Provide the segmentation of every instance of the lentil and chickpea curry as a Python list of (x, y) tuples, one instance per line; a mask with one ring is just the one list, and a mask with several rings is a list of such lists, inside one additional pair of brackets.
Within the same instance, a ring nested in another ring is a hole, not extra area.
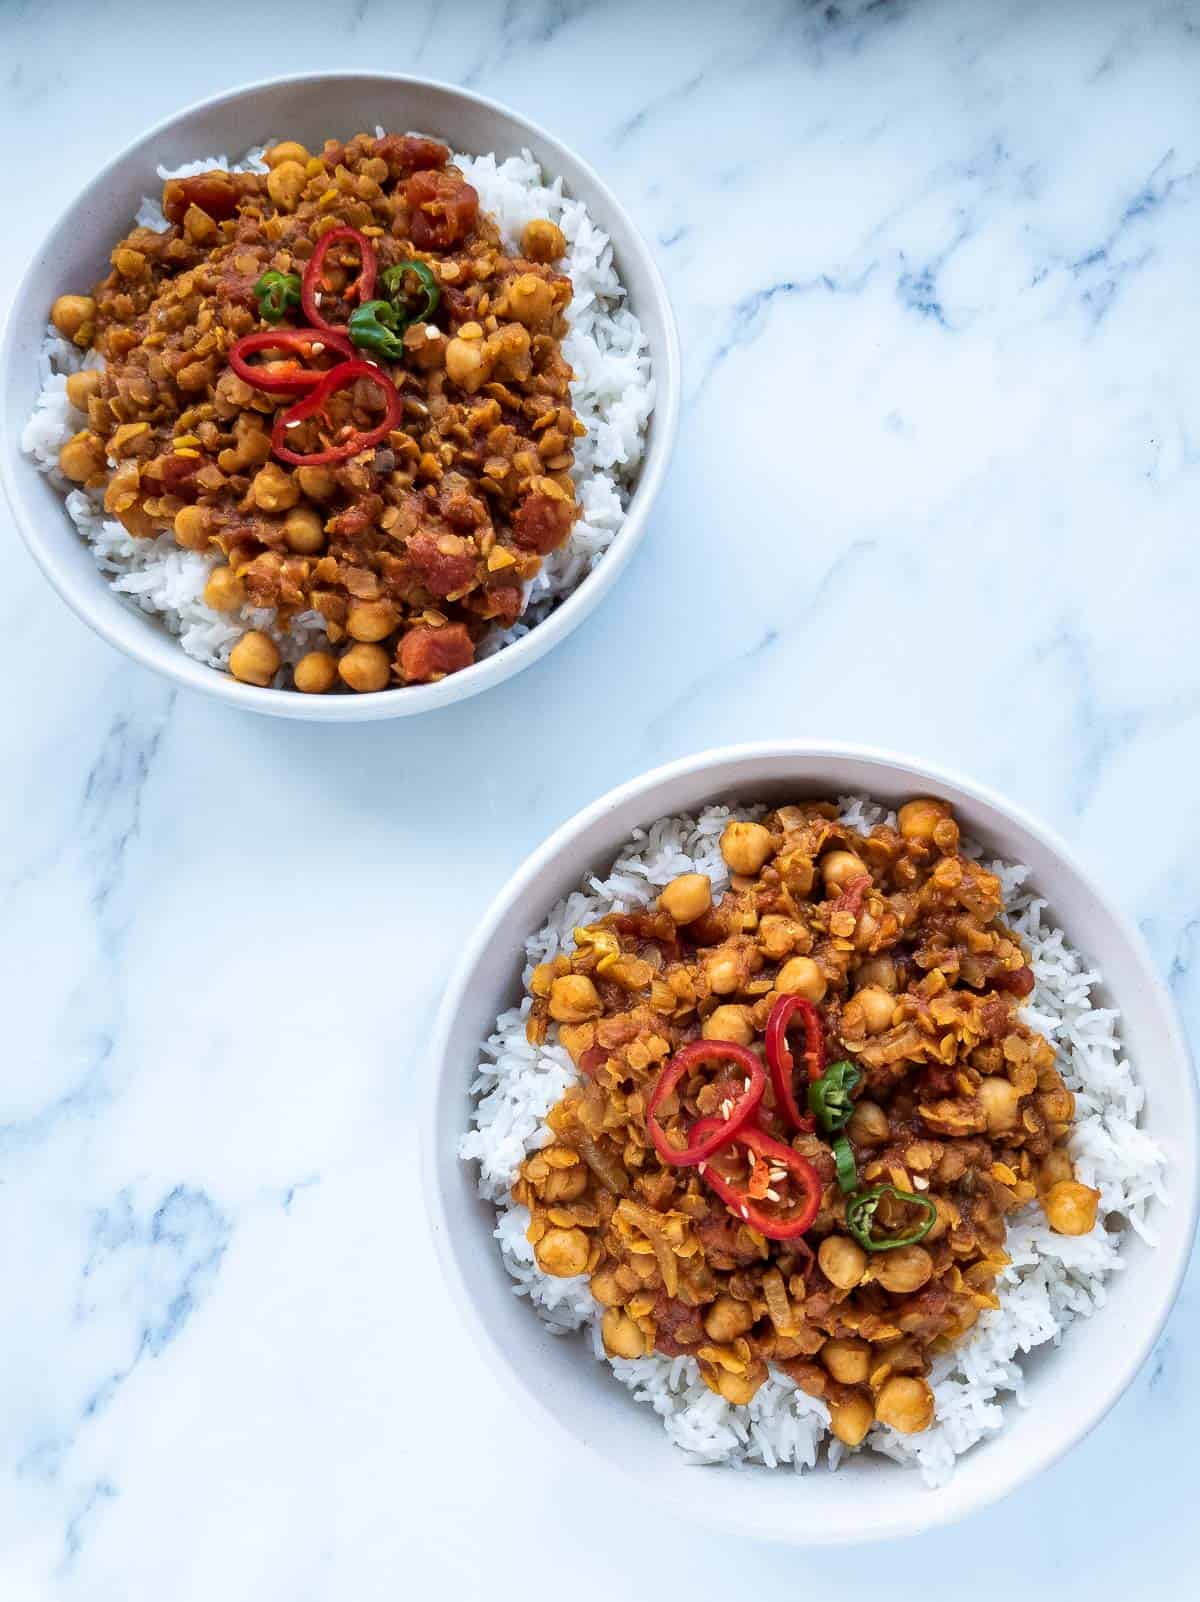
[(708, 1386), (734, 1405), (749, 1402), (773, 1365), (830, 1406), (833, 1435), (856, 1447), (876, 1420), (908, 1434), (932, 1424), (931, 1358), (956, 1343), (997, 1299), (1008, 1215), (1036, 1199), (1053, 1231), (1080, 1236), (1096, 1226), (1099, 1192), (1076, 1181), (1067, 1147), (1075, 1107), (1048, 1042), (1018, 1015), (1035, 981), (1019, 942), (1001, 921), (1001, 881), (959, 850), (959, 828), (946, 804), (918, 798), (899, 808), (898, 827), (848, 828), (829, 804), (782, 806), (759, 821), (730, 821), (719, 842), (731, 885), (715, 905), (709, 878), (693, 872), (673, 880), (645, 912), (609, 915), (575, 933), (575, 950), (533, 971), (527, 1035), (539, 1044), (553, 1027), (582, 1074), (547, 1116), (552, 1142), (523, 1161), (512, 1194), (531, 1211), (528, 1233), (540, 1269), (555, 1276), (589, 1275), (610, 1356), (693, 1355)]
[[(165, 232), (137, 227), (112, 250), (112, 270), (90, 295), (61, 295), (51, 310), (56, 330), (105, 362), (68, 378), (68, 399), (87, 414), (87, 425), (62, 448), (59, 465), (67, 479), (104, 492), (105, 509), (137, 538), (171, 531), (181, 547), (218, 555), (203, 598), (219, 612), (251, 606), (276, 608), (280, 627), (308, 610), (323, 617), (330, 649), (310, 651), (293, 668), (295, 688), (313, 693), (435, 681), (470, 664), (486, 631), (515, 623), (542, 559), (568, 539), (577, 511), (571, 472), (574, 440), (585, 431), (571, 407), (571, 369), (561, 353), (572, 283), (555, 266), (567, 248), (561, 230), (547, 218), (530, 221), (514, 256), (441, 143), (418, 136), (358, 136), (314, 154), (290, 139), (266, 151), (267, 173), (212, 171), (164, 183)], [(240, 680), (269, 686), (282, 665), (275, 639), (252, 629), (233, 648), (229, 669)]]

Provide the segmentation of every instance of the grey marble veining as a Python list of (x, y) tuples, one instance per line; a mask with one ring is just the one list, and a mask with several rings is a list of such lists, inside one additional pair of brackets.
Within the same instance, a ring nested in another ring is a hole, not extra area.
[(267, 723), (171, 692), (92, 638), (56, 600), (4, 523), (0, 976), (8, 1046), (0, 1090), (0, 1274), (9, 1308), (0, 1335), (0, 1595), (4, 1602), (368, 1602), (431, 1589), (448, 1596), (734, 1594), (938, 1601), (1056, 1594), (1176, 1602), (1200, 1583), (1185, 1507), (1199, 1417), (1194, 1352), (1200, 1326), (1196, 1273), (1152, 1359), (1110, 1418), (1066, 1460), (999, 1509), (922, 1541), (841, 1554), (785, 1554), (635, 1517), (622, 1541), (546, 1440), (484, 1376), (449, 1311), (424, 1234), (412, 1120), (428, 1022), (450, 962), (487, 899), (536, 841), (599, 791), (669, 757), (732, 740), (800, 735), (874, 741), (964, 769), (1007, 792), (1064, 832), (1143, 926), (1192, 1028), (1200, 1021), (1196, 506), (1200, 489), (1200, 6), (1129, 0), (901, 0), (856, 4), (466, 0), (455, 7), (370, 0), (210, 5), (185, 17), (143, 0), (102, 10), (80, 0), (0, 0), (0, 129), (12, 159), (0, 261), (10, 284), (66, 199), (124, 141), (191, 100), (253, 77), (320, 66), (409, 70), (477, 86), (547, 124), (601, 170), (656, 245), (679, 316), (686, 363), (684, 428), (650, 539), (612, 597), (568, 643), (497, 693), (415, 723), (331, 730)]

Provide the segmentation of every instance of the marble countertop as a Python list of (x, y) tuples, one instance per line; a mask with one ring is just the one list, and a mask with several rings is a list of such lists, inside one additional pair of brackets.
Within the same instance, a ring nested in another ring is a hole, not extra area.
[(1071, 1594), (1156, 1602), (1200, 1589), (1198, 1546), (1179, 1515), (1194, 1477), (1200, 1284), (1194, 1270), (1158, 1351), (1114, 1413), (1067, 1459), (1000, 1508), (918, 1542), (811, 1556), (635, 1518), (621, 1541), (557, 1451), (489, 1380), (452, 1316), (424, 1235), (413, 1124), (429, 1022), (450, 962), (486, 900), (549, 829), (604, 789), (660, 761), (720, 742), (786, 736), (852, 738), (906, 749), (995, 785), (1063, 831), (1140, 921), (1192, 1027), (1199, 1021), (1197, 786), (1200, 430), (1200, 5), (1131, 0), (917, 0), (859, 4), (466, 0), (451, 7), (366, 0), (210, 2), (199, 15), (137, 0), (101, 12), (80, 0), (5, 0), (0, 6), (0, 133), (11, 160), (0, 263), (10, 284), (64, 202), (113, 151), (182, 104), (256, 76), (319, 67), (391, 68), (452, 79), (504, 98), (561, 134), (616, 187), (656, 248), (678, 311), (687, 375), (682, 437), (649, 540), (612, 597), (562, 648), (498, 691), (419, 721), (333, 729), (258, 719), (180, 694), (114, 654), (61, 606), (19, 546), (6, 509), (0, 620), (9, 643), (0, 718), (0, 973), (7, 1038), (0, 1097), (0, 1598), (12, 1602), (358, 1602), (398, 1597), (729, 1595), (947, 1601)]

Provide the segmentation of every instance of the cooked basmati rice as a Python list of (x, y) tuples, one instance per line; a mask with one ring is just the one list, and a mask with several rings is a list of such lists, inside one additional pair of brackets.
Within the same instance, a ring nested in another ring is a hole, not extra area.
[[(1071, 1150), (1079, 1179), (1101, 1192), (1099, 1226), (1084, 1238), (1055, 1235), (1035, 1204), (1010, 1219), (1006, 1249), (1013, 1260), (998, 1283), (1001, 1308), (983, 1314), (969, 1337), (933, 1364), (935, 1423), (922, 1435), (904, 1436), (877, 1423), (864, 1445), (899, 1461), (916, 1465), (930, 1486), (946, 1483), (958, 1455), (1003, 1425), (1003, 1396), (1024, 1400), (1020, 1354), (1061, 1338), (1070, 1323), (1104, 1305), (1106, 1276), (1121, 1267), (1120, 1242), (1124, 1225), (1153, 1242), (1145, 1216), (1148, 1202), (1163, 1199), (1164, 1155), (1136, 1125), (1144, 1095), (1122, 1053), (1116, 1010), (1091, 1005), (1090, 994), (1100, 977), (1045, 918), (1046, 903), (1026, 886), (1027, 868), (993, 861), (987, 865), (1002, 879), (1008, 921), (1029, 951), (1036, 986), (1023, 1011), (1028, 1026), (1041, 1030), (1055, 1048), (1060, 1072), (1077, 1099)], [(705, 1386), (694, 1359), (657, 1354), (637, 1359), (607, 1359), (600, 1337), (600, 1314), (585, 1276), (562, 1280), (541, 1273), (525, 1235), (529, 1211), (511, 1201), (510, 1188), (521, 1160), (551, 1139), (545, 1115), (579, 1075), (565, 1049), (551, 1040), (536, 1048), (524, 1038), (528, 999), (499, 1017), (474, 1083), (473, 1129), (461, 1139), (460, 1156), (479, 1164), (479, 1192), (497, 1207), (496, 1240), (516, 1287), (554, 1332), (584, 1331), (596, 1358), (608, 1362), (618, 1380), (659, 1415), (670, 1438), (697, 1461), (811, 1468), (828, 1433), (828, 1408), (774, 1368), (748, 1406), (733, 1406)], [(610, 913), (646, 905), (669, 880), (684, 872), (707, 873), (717, 894), (729, 883), (718, 840), (729, 819), (759, 816), (762, 809), (710, 806), (697, 817), (671, 817), (633, 835), (604, 878), (595, 875), (552, 909), (546, 924), (526, 942), (526, 982), (534, 966), (572, 948), (572, 930)], [(895, 817), (859, 796), (840, 800), (843, 822), (864, 830)], [(830, 1436), (823, 1461), (836, 1468), (848, 1450)]]
[[(526, 609), (514, 626), (487, 634), (476, 652), (483, 659), (528, 633), (583, 581), (619, 533), (640, 462), (655, 395), (647, 339), (617, 277), (609, 237), (593, 223), (583, 203), (564, 196), (560, 178), (548, 185), (528, 151), (498, 162), (494, 155), (453, 157), (500, 228), (506, 247), (515, 250), (525, 223), (535, 217), (550, 217), (562, 230), (568, 245), (564, 266), (574, 288), (563, 351), (575, 374), (571, 388), (576, 413), (588, 432), (575, 442), (574, 476), (581, 513), (565, 546), (548, 556), (528, 589)], [(66, 377), (79, 369), (104, 365), (100, 356), (81, 351), (49, 327), (40, 358), (41, 392), (20, 444), (65, 496), (66, 509), (116, 590), (142, 611), (157, 617), (191, 657), (226, 670), (232, 647), (248, 628), (268, 632), (278, 641), (285, 665), (326, 644), (324, 618), (314, 610), (298, 615), (281, 631), (273, 609), (246, 607), (224, 614), (204, 605), (203, 590), (218, 556), (178, 547), (170, 531), (152, 539), (138, 539), (103, 511), (103, 494), (72, 486), (57, 470), (60, 447), (87, 421), (66, 399)], [(162, 180), (230, 166), (220, 155), (158, 172)], [(146, 196), (136, 214), (137, 225), (162, 230), (167, 224), (157, 200)], [(265, 170), (261, 147), (251, 150), (233, 170)], [(275, 684), (284, 685), (287, 675), (282, 667)]]

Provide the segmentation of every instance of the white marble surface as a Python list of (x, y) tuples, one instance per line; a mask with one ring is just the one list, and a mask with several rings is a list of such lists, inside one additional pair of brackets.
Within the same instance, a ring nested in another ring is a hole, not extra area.
[(0, 6), (0, 133), (8, 155), (0, 282), (11, 282), (63, 202), (124, 141), (189, 100), (269, 72), (343, 66), (419, 71), (481, 87), (542, 120), (599, 166), (656, 244), (678, 309), (687, 373), (683, 434), (650, 540), (615, 594), (567, 645), (498, 692), (420, 721), (336, 730), (251, 719), (173, 693), (95, 640), (50, 593), (4, 520), (0, 975), (7, 1045), (0, 1085), (0, 1598), (15, 1602), (368, 1602), (397, 1596), (631, 1598), (681, 1594), (832, 1598), (1186, 1597), (1200, 1586), (1195, 1534), (1181, 1515), (1194, 1483), (1200, 1295), (1195, 1272), (1155, 1357), (1111, 1417), (1063, 1463), (1000, 1509), (919, 1542), (810, 1556), (665, 1525), (635, 1508), (623, 1533), (481, 1369), (453, 1321), (424, 1238), (412, 1121), (429, 1018), (450, 960), (485, 900), (547, 830), (604, 788), (664, 759), (728, 740), (796, 734), (877, 741), (957, 766), (1003, 789), (1065, 831), (1142, 923), (1192, 1025), (1200, 1018), (1196, 941), (1200, 409), (1200, 7), (1139, 0), (913, 0), (874, 8), (554, 0), (399, 6), (372, 0), (98, 8), (77, 0), (5, 0)]

